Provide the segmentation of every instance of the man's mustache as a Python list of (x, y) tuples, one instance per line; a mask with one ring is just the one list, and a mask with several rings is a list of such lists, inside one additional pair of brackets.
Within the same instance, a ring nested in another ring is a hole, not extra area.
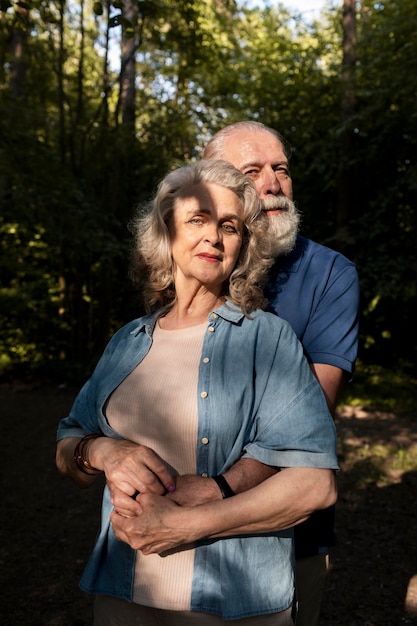
[(264, 210), (268, 211), (273, 210), (280, 210), (290, 212), (295, 210), (294, 202), (287, 197), (282, 195), (280, 196), (274, 196), (270, 195), (263, 199), (263, 204)]

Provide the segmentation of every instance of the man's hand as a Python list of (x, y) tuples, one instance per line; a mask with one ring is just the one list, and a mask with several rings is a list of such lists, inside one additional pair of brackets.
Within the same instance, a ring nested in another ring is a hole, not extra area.
[(182, 529), (180, 520), (185, 518), (186, 509), (179, 506), (168, 498), (151, 494), (144, 494), (137, 497), (141, 510), (131, 517), (124, 517), (115, 510), (111, 513), (110, 519), (115, 534), (118, 539), (127, 543), (135, 550), (141, 550), (143, 554), (162, 553), (183, 545), (189, 542), (191, 532), (190, 527)]

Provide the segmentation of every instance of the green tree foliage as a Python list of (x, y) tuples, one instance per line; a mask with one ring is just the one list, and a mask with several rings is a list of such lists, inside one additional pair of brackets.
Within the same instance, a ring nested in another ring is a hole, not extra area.
[[(318, 21), (308, 23), (279, 4), (260, 5), (229, 0), (77, 0), (56, 2), (0, 0), (0, 252), (1, 258), (0, 317), (2, 328), (0, 365), (60, 372), (81, 367), (88, 371), (113, 330), (142, 311), (140, 295), (127, 282), (130, 237), (127, 226), (138, 201), (148, 200), (165, 171), (175, 164), (198, 158), (206, 139), (225, 124), (250, 117), (279, 129), (293, 149), (292, 168), (296, 200), (303, 214), (302, 233), (341, 250), (357, 262), (362, 284), (362, 328), (361, 357), (385, 364), (395, 359), (415, 363), (416, 265), (416, 160), (417, 8), (413, 0), (398, 3), (363, 0), (357, 4), (355, 57), (350, 78), (355, 91), (349, 109), (344, 100), (342, 6), (325, 10)], [(349, 194), (340, 222), (340, 169), (342, 163)]]
[[(109, 187), (104, 168), (111, 169), (110, 153), (101, 151), (102, 144), (110, 144), (111, 137), (106, 126), (99, 124), (102, 86), (101, 63), (94, 46), (98, 31), (90, 15), (89, 21), (75, 5), (70, 13), (63, 3), (35, 3), (28, 8), (25, 48), (21, 53), (26, 65), (24, 80), (18, 93), (10, 88), (17, 58), (7, 48), (7, 43), (21, 26), (17, 14), (10, 9), (3, 17), (2, 46), (5, 56), (5, 83), (0, 104), (1, 162), (0, 173), (2, 252), (2, 279), (1, 306), (2, 320), (10, 332), (4, 335), (3, 353), (14, 361), (17, 355), (22, 363), (55, 363), (59, 360), (80, 361), (107, 337), (112, 320), (108, 307), (112, 297), (111, 283), (117, 281), (121, 255), (120, 241), (128, 239), (116, 213), (105, 197)], [(80, 29), (80, 19), (85, 19), (84, 28)]]
[(417, 335), (413, 321), (417, 313), (417, 253), (415, 243), (417, 232), (417, 27), (417, 7), (414, 2), (406, 1), (401, 3), (385, 2), (376, 3), (367, 1), (362, 4), (358, 41), (357, 98), (356, 114), (349, 124), (355, 136), (355, 152), (352, 168), (356, 200), (352, 205), (352, 216), (354, 221), (356, 257), (361, 275), (363, 295), (363, 328), (366, 343), (384, 364), (391, 364), (393, 359), (407, 357), (415, 364)]

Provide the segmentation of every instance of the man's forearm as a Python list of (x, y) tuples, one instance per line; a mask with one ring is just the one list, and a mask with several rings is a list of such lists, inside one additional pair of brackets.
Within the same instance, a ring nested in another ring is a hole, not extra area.
[[(176, 488), (175, 492), (169, 495), (170, 499), (182, 506), (195, 506), (222, 499), (221, 491), (214, 480), (195, 475), (186, 475), (177, 477), (176, 482)], [(223, 475), (232, 490), (236, 495), (254, 487), (277, 472), (277, 469), (264, 464), (254, 459), (246, 457), (237, 461), (228, 471), (223, 473)]]
[(196, 506), (186, 507), (178, 506), (165, 497), (159, 497), (146, 494), (137, 498), (142, 508), (142, 513), (134, 517), (126, 519), (114, 512), (111, 517), (116, 536), (145, 554), (162, 552), (192, 543), (200, 539), (233, 536), (239, 534), (257, 534), (286, 529), (304, 521), (313, 511), (333, 505), (337, 498), (336, 480), (333, 470), (304, 468), (285, 468), (256, 487), (233, 497)]
[[(199, 523), (203, 523), (201, 530), (201, 537), (231, 536), (237, 534), (254, 534), (289, 528), (305, 520), (316, 510), (328, 507), (335, 503), (337, 496), (337, 487), (335, 475), (332, 470), (327, 470), (307, 468), (286, 468), (277, 474), (269, 478), (254, 488), (221, 502), (207, 504), (207, 511), (199, 510)], [(206, 515), (206, 522), (202, 520)]]
[(277, 468), (266, 465), (252, 458), (244, 457), (235, 463), (228, 471), (223, 473), (223, 475), (236, 495), (237, 494), (244, 492), (256, 486), (279, 471)]

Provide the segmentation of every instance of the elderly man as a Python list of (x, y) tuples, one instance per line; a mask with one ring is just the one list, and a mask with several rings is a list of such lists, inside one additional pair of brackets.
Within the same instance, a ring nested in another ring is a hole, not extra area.
[[(298, 235), (298, 215), (292, 200), (293, 194), (288, 155), (282, 137), (273, 130), (258, 122), (244, 121), (225, 127), (210, 140), (203, 154), (204, 159), (222, 159), (231, 163), (252, 180), (271, 220), (271, 227), (276, 233), (277, 257), (267, 293), (272, 310), (290, 323), (303, 345), (305, 353), (325, 395), (329, 409), (334, 414), (338, 398), (345, 382), (351, 376), (357, 354), (358, 332), (359, 282), (354, 264), (337, 252)], [(295, 528), (297, 591), (299, 606), (298, 626), (315, 626), (318, 622), (329, 548), (333, 543), (334, 508), (313, 514), (310, 519)]]
[(268, 289), (271, 308), (281, 317), (289, 321), (303, 345), (313, 369), (323, 389), (330, 411), (334, 414), (338, 398), (345, 382), (351, 376), (357, 354), (359, 291), (358, 277), (354, 264), (339, 253), (298, 235), (298, 215), (292, 200), (293, 191), (288, 159), (283, 142), (278, 133), (257, 122), (247, 121), (231, 125), (218, 132), (209, 142), (203, 154), (204, 159), (221, 159), (230, 162), (252, 180), (271, 220), (271, 227), (276, 232), (278, 256)]

